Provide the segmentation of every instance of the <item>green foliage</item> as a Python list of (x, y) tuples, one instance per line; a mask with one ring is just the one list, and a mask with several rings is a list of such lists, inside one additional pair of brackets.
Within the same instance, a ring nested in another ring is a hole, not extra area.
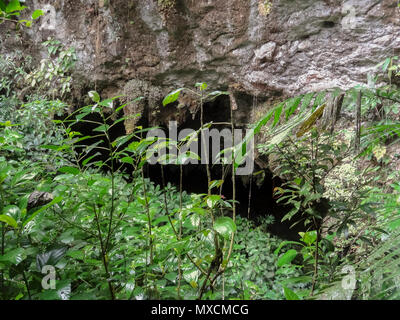
[(23, 55), (21, 51), (16, 51), (12, 54), (6, 55), (0, 55), (0, 86), (1, 100), (5, 100), (7, 98), (16, 99), (16, 93), (18, 89), (22, 89), (25, 84), (24, 79), (26, 75), (28, 70), (32, 67), (32, 56)]
[[(4, 122), (9, 121), (17, 126), (12, 128), (13, 135), (20, 136), (18, 144), (20, 151), (6, 152), (3, 148), (3, 155), (8, 159), (32, 161), (39, 163), (47, 163), (50, 169), (50, 163), (57, 160), (52, 157), (48, 151), (42, 148), (42, 146), (61, 142), (64, 139), (62, 130), (51, 121), (55, 115), (61, 116), (66, 110), (66, 105), (59, 101), (36, 100), (26, 104), (16, 105), (12, 99), (2, 98), (5, 100), (0, 99), (0, 122)], [(5, 132), (10, 131), (6, 127)], [(9, 134), (8, 138), (12, 137)]]
[(39, 65), (34, 64), (31, 56), (23, 54), (18, 50), (8, 55), (0, 55), (0, 92), (2, 96), (2, 101), (6, 98), (24, 100), (30, 95), (35, 99), (49, 98), (54, 100), (57, 98), (64, 98), (71, 92), (72, 86), (72, 74), (76, 61), (76, 56), (74, 48), (66, 48), (58, 41), (49, 39), (42, 44), (47, 50), (47, 57), (41, 60)]
[(379, 233), (375, 236), (377, 245), (370, 247), (368, 251), (364, 253), (363, 258), (356, 261), (351, 261), (356, 269), (357, 273), (357, 287), (353, 294), (355, 299), (392, 300), (399, 300), (399, 294), (398, 270), (399, 262), (398, 249), (399, 241), (399, 229), (400, 199), (399, 195), (400, 191), (400, 184), (397, 182), (391, 185), (393, 193), (384, 193), (378, 190), (374, 190), (373, 196), (375, 201), (380, 200), (381, 205), (377, 207), (377, 222), (376, 227), (380, 227), (384, 233)]
[(244, 218), (238, 217), (236, 223), (238, 228), (234, 246), (235, 253), (232, 257), (225, 275), (225, 286), (226, 298), (243, 299), (270, 299), (275, 300), (284, 298), (284, 294), (282, 284), (284, 283), (294, 289), (298, 290), (302, 288), (302, 284), (297, 283), (285, 283), (290, 278), (299, 278), (302, 274), (298, 267), (294, 266), (284, 270), (277, 267), (278, 258), (274, 253), (278, 248), (281, 241), (268, 233), (267, 226), (272, 222), (266, 219), (261, 221), (258, 225)]
[(31, 27), (33, 20), (37, 20), (40, 16), (45, 15), (43, 11), (39, 9), (34, 11), (31, 16), (32, 20), (26, 19), (17, 19), (21, 14), (27, 7), (22, 5), (19, 0), (0, 0), (0, 24), (7, 21), (15, 23), (17, 28), (22, 25), (27, 27)]
[(47, 48), (48, 53), (48, 57), (41, 60), (40, 65), (25, 76), (26, 83), (33, 88), (49, 97), (55, 98), (56, 97), (62, 97), (71, 92), (71, 84), (72, 82), (71, 73), (75, 65), (76, 60), (76, 56), (74, 48), (65, 48), (60, 41), (49, 39), (43, 43), (43, 46)]
[(365, 260), (360, 262), (357, 267), (359, 271), (359, 284), (358, 288), (354, 294), (357, 299), (386, 300), (398, 300), (400, 291), (399, 276), (399, 258), (397, 249), (399, 245), (399, 235), (398, 230), (391, 233), (389, 237), (379, 245), (367, 256)]
[[(165, 183), (163, 164), (161, 168), (162, 186), (155, 186), (145, 175), (148, 152), (156, 152), (163, 147), (180, 149), (185, 144), (198, 138), (213, 123), (203, 123), (203, 104), (229, 92), (210, 91), (206, 83), (195, 83), (195, 89), (179, 88), (163, 98), (164, 107), (177, 102), (184, 92), (195, 98), (200, 106), (201, 126), (197, 132), (179, 141), (167, 139), (144, 139), (142, 135), (151, 129), (133, 125), (125, 135), (114, 138), (111, 132), (117, 124), (129, 118), (118, 116), (126, 104), (117, 107), (118, 97), (102, 100), (97, 91), (88, 92), (94, 104), (79, 108), (63, 120), (51, 121), (55, 115), (65, 115), (67, 106), (54, 97), (67, 97), (71, 90), (73, 69), (76, 61), (75, 51), (50, 38), (45, 44), (48, 56), (35, 68), (28, 57), (1, 56), (0, 107), (0, 298), (5, 299), (277, 299), (298, 300), (321, 295), (344, 277), (339, 268), (348, 263), (355, 266), (360, 276), (353, 297), (390, 299), (398, 298), (398, 239), (400, 191), (398, 174), (385, 172), (384, 165), (389, 163), (388, 150), (400, 137), (399, 123), (395, 120), (399, 113), (399, 91), (392, 80), (399, 75), (398, 57), (392, 57), (379, 64), (390, 84), (378, 87), (379, 76), (370, 76), (368, 86), (359, 86), (345, 93), (344, 110), (348, 112), (356, 107), (358, 92), (362, 91), (362, 154), (354, 155), (352, 131), (342, 135), (326, 131), (319, 121), (329, 107), (326, 92), (310, 93), (286, 100), (273, 107), (253, 128), (240, 144), (221, 153), (233, 157), (233, 174), (244, 158), (243, 151), (255, 135), (263, 134), (260, 152), (268, 157), (275, 172), (286, 181), (274, 190), (274, 198), (291, 209), (281, 218), (303, 226), (308, 230), (299, 234), (299, 241), (282, 241), (271, 236), (267, 231), (269, 220), (257, 224), (236, 216), (236, 199), (227, 200), (220, 194), (225, 180), (212, 180), (208, 168), (207, 194), (190, 194)], [(31, 25), (25, 21), (16, 19), (24, 8), (18, 1), (0, 1), (0, 20), (12, 20), (18, 24)], [(47, 290), (42, 284), (45, 267), (53, 267), (56, 272), (55, 285)], [(195, 154), (186, 153), (174, 158), (165, 158), (163, 162), (179, 164), (182, 175), (182, 164)], [(176, 1), (159, 1), (159, 7), (165, 14), (175, 7)], [(260, 1), (260, 13), (267, 15), (271, 8), (271, 1)], [(359, 159), (377, 161), (377, 166), (370, 168), (362, 167)], [(76, 127), (94, 126), (92, 135), (83, 135)], [(44, 195), (46, 199), (31, 206), (34, 194)], [(43, 13), (39, 9), (31, 17), (36, 20)], [(387, 178), (391, 180), (390, 186), (381, 183)], [(32, 97), (45, 96), (54, 100)], [(145, 82), (136, 81), (142, 88)]]
[[(169, 185), (162, 190), (143, 176), (146, 151), (153, 146), (154, 140), (142, 139), (140, 135), (146, 131), (140, 128), (130, 134), (111, 140), (110, 129), (124, 118), (112, 121), (116, 113), (124, 107), (113, 108), (113, 103), (116, 98), (104, 100), (94, 91), (89, 94), (96, 104), (79, 109), (62, 121), (55, 122), (64, 126), (64, 138), (46, 142), (42, 149), (53, 154), (53, 159), (63, 159), (58, 162), (50, 161), (57, 167), (45, 175), (39, 160), (23, 148), (22, 141), (32, 128), (16, 126), (7, 121), (4, 125), (1, 152), (11, 156), (19, 152), (24, 154), (38, 166), (22, 167), (23, 162), (3, 160), (3, 176), (12, 178), (9, 185), (5, 180), (3, 194), (7, 201), (1, 203), (5, 210), (1, 215), (3, 243), (8, 245), (1, 250), (0, 265), (2, 273), (1, 295), (5, 298), (42, 299), (139, 299), (162, 298), (166, 299), (195, 298), (200, 294), (210, 297), (211, 289), (205, 284), (213, 272), (217, 272), (220, 265), (230, 260), (222, 261), (222, 257), (228, 252), (231, 238), (236, 229), (236, 223), (229, 217), (217, 217), (214, 224), (210, 217), (211, 212), (232, 206), (218, 195), (189, 195), (178, 192)], [(97, 138), (105, 142), (104, 146), (97, 143), (85, 146), (84, 141), (92, 137), (82, 135), (73, 129), (76, 123), (89, 123), (98, 125), (94, 130)], [(27, 209), (27, 200), (33, 190), (51, 193), (53, 200), (31, 212)], [(45, 290), (41, 285), (43, 264), (54, 266), (57, 276), (55, 289)], [(19, 116), (45, 115), (42, 101), (28, 106)], [(21, 190), (12, 185), (19, 182), (10, 173), (11, 168), (16, 170), (16, 176), (27, 177), (29, 185), (19, 183)], [(128, 182), (128, 177), (120, 171), (121, 166), (128, 164), (133, 167), (133, 180)], [(98, 153), (107, 150), (108, 158), (103, 161), (95, 158)], [(98, 114), (97, 121), (86, 117), (92, 114)], [(213, 287), (221, 285), (215, 276)], [(40, 126), (32, 131), (44, 129)], [(100, 173), (100, 169), (108, 173)]]
[[(336, 135), (326, 131), (318, 119), (322, 116), (328, 100), (324, 99), (324, 93), (296, 97), (280, 103), (269, 111), (254, 127), (254, 134), (263, 133), (263, 142), (258, 146), (261, 152), (268, 156), (275, 172), (288, 181), (274, 190), (277, 201), (286, 204), (292, 208), (281, 220), (290, 220), (296, 217), (293, 226), (301, 222), (315, 230), (318, 240), (300, 251), (304, 263), (298, 265), (299, 254), (292, 248), (280, 256), (277, 265), (283, 268), (295, 265), (300, 266), (304, 273), (313, 275), (311, 292), (298, 294), (302, 297), (319, 292), (325, 292), (326, 284), (338, 279), (338, 267), (344, 262), (343, 257), (352, 261), (359, 261), (363, 256), (387, 229), (381, 224), (388, 221), (387, 215), (379, 212), (393, 211), (393, 203), (382, 203), (382, 198), (391, 198), (388, 193), (377, 186), (376, 182), (386, 176), (398, 179), (397, 175), (388, 173), (378, 174), (379, 167), (361, 168), (360, 163), (362, 155), (369, 159), (388, 164), (389, 160), (386, 154), (390, 145), (397, 143), (399, 135), (398, 122), (394, 120), (398, 114), (399, 90), (390, 82), (397, 68), (393, 64), (397, 57), (388, 59), (380, 65), (389, 79), (389, 85), (377, 87), (378, 76), (369, 76), (369, 87), (358, 87), (345, 93), (343, 110), (351, 110), (356, 107), (357, 93), (360, 89), (362, 93), (361, 108), (362, 112), (361, 116), (370, 120), (362, 129), (361, 145), (363, 150), (359, 156), (353, 153), (354, 136), (349, 138), (348, 131)], [(285, 293), (288, 299), (294, 297), (287, 289)], [(360, 246), (356, 249), (349, 254), (349, 247)], [(303, 234), (301, 243), (307, 243)], [(390, 226), (396, 225), (396, 218)]]

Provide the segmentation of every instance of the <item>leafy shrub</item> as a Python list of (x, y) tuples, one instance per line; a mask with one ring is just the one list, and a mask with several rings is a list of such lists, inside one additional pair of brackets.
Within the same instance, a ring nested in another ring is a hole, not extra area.
[(302, 274), (298, 267), (294, 266), (285, 270), (279, 270), (277, 264), (278, 258), (274, 253), (276, 249), (280, 246), (281, 240), (270, 235), (267, 230), (267, 225), (272, 222), (264, 218), (261, 222), (258, 226), (253, 222), (244, 218), (238, 217), (236, 222), (238, 226), (235, 247), (235, 252), (230, 263), (229, 268), (225, 275), (225, 294), (227, 298), (246, 299), (270, 299), (275, 300), (284, 298), (283, 288), (282, 285), (290, 278), (296, 278)]

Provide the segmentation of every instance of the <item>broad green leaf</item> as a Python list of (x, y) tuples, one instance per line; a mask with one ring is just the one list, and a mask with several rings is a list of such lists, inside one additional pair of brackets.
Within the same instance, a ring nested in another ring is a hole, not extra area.
[(6, 254), (2, 256), (0, 254), (0, 262), (5, 262), (10, 263), (14, 265), (18, 265), (21, 262), (27, 258), (27, 256), (25, 252), (25, 249), (21, 248), (18, 248), (7, 252)]
[(25, 24), (26, 27), (30, 28), (32, 26), (32, 22), (31, 20), (27, 20), (23, 19), (18, 21), (20, 22), (18, 23)]
[(6, 223), (10, 226), (14, 228), (17, 228), (18, 227), (17, 223), (14, 218), (11, 217), (7, 215), (0, 215), (0, 221)]
[(97, 153), (85, 159), (82, 163), (83, 166), (86, 166), (91, 160), (97, 156), (101, 155), (100, 152), (97, 152)]
[(93, 131), (100, 132), (107, 132), (109, 129), (109, 125), (105, 124), (103, 124), (99, 126), (94, 129), (93, 130)]
[(182, 240), (178, 241), (171, 242), (164, 248), (168, 251), (175, 250), (177, 250), (175, 251), (181, 254), (185, 251), (189, 251), (190, 249), (189, 245), (188, 247), (189, 241), (187, 240)]
[(60, 280), (56, 282), (56, 289), (54, 290), (47, 290), (43, 291), (40, 295), (40, 299), (45, 300), (69, 300), (71, 295), (71, 284), (70, 280)]
[(79, 174), (80, 172), (78, 168), (69, 166), (63, 166), (65, 167), (61, 167), (58, 171), (63, 173), (67, 173), (75, 175)]
[(40, 146), (40, 148), (52, 150), (56, 150), (58, 151), (62, 149), (63, 147), (64, 146), (50, 145), (44, 145)]
[(163, 106), (165, 106), (176, 101), (179, 97), (181, 92), (184, 88), (180, 88), (176, 90), (167, 95), (164, 99), (162, 103), (163, 103)]
[(293, 249), (290, 249), (278, 259), (277, 266), (280, 267), (287, 264), (290, 264), (292, 260), (296, 257), (297, 253), (297, 251)]
[(146, 198), (138, 196), (137, 198), (136, 198), (138, 202), (142, 205), (146, 207), (148, 205), (150, 198), (148, 197)]
[(208, 195), (206, 202), (208, 206), (208, 207), (213, 208), (221, 199), (222, 198), (218, 195), (210, 195), (209, 197)]
[(300, 299), (295, 292), (294, 292), (288, 288), (287, 287), (283, 287), (284, 291), (284, 293), (286, 300), (300, 300)]
[(188, 151), (187, 152), (181, 153), (176, 159), (176, 164), (186, 164), (188, 160), (196, 160), (200, 161), (200, 158), (196, 153)]
[(178, 276), (178, 274), (174, 272), (170, 272), (172, 273), (167, 273), (165, 276), (166, 279), (172, 282), (175, 282)]
[(134, 163), (132, 157), (124, 157), (120, 159), (120, 162), (125, 163), (127, 163), (133, 165)]
[(16, 11), (20, 11), (27, 7), (25, 6), (21, 6), (19, 0), (11, 0), (8, 4), (6, 8), (6, 13), (11, 13)]
[(317, 233), (314, 229), (314, 231), (303, 232), (299, 232), (300, 237), (301, 235), (301, 240), (309, 246), (310, 246), (316, 241), (317, 237)]
[(104, 100), (98, 103), (101, 107), (102, 106), (106, 107), (111, 108), (113, 107), (113, 103), (114, 99), (108, 99)]
[(229, 238), (236, 230), (236, 225), (234, 221), (231, 218), (227, 217), (221, 217), (217, 219), (216, 218), (214, 226), (214, 230), (225, 238)]
[(18, 220), (20, 216), (21, 212), (21, 210), (18, 206), (14, 205), (9, 205), (3, 209), (3, 214), (13, 218), (14, 220)]
[(38, 9), (39, 10), (35, 10), (32, 14), (32, 19), (36, 20), (37, 19), (41, 16), (45, 14), (44, 13), (42, 10)]
[(75, 259), (80, 260), (84, 260), (85, 256), (84, 252), (81, 250), (77, 250), (73, 251), (70, 251), (66, 254), (69, 256)]
[(98, 103), (100, 101), (100, 97), (98, 93), (95, 91), (90, 91), (88, 94), (91, 99), (96, 103)]
[(400, 227), (400, 219), (395, 219), (395, 220), (390, 222), (389, 227), (390, 228), (393, 230), (394, 230)]

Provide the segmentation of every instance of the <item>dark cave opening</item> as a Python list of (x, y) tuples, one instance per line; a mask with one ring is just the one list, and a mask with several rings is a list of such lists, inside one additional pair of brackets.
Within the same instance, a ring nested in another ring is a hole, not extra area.
[[(281, 222), (283, 217), (292, 207), (278, 203), (273, 194), (274, 188), (280, 186), (284, 182), (278, 177), (274, 177), (270, 170), (259, 168), (255, 162), (254, 172), (262, 171), (264, 177), (261, 181), (255, 176), (250, 175), (244, 176), (235, 176), (236, 199), (239, 203), (237, 207), (237, 214), (242, 217), (252, 219), (257, 224), (262, 217), (271, 216), (275, 219), (269, 226), (268, 231), (279, 238), (290, 240), (299, 240), (298, 232), (307, 230), (301, 222), (290, 228), (295, 220)], [(182, 189), (188, 193), (207, 193), (207, 181), (206, 164), (188, 164), (183, 166), (183, 178)], [(204, 122), (230, 123), (230, 98), (222, 95), (213, 101), (204, 104)], [(180, 174), (178, 165), (164, 165), (165, 183), (170, 183), (179, 189)], [(151, 165), (146, 163), (145, 172), (146, 176), (154, 183), (162, 186), (161, 171), (160, 164)], [(178, 133), (181, 129), (188, 128), (196, 130), (200, 128), (200, 112), (196, 112), (195, 117), (189, 116), (178, 127)], [(92, 123), (78, 122), (73, 126), (73, 130), (80, 132), (85, 136), (93, 136), (97, 133), (93, 131), (97, 125)], [(229, 167), (225, 175), (222, 193), (226, 199), (232, 199), (233, 195), (232, 188), (232, 176)], [(122, 121), (112, 128), (110, 135), (112, 140), (125, 134), (125, 129)], [(222, 176), (223, 166), (219, 164), (210, 164), (212, 180), (219, 180)], [(145, 128), (149, 126), (145, 111), (137, 124)], [(92, 161), (107, 161), (108, 153), (104, 151)], [(88, 115), (85, 119), (96, 121), (102, 120), (98, 114), (94, 113)], [(92, 138), (85, 141), (85, 146), (98, 142), (98, 138)], [(123, 165), (122, 170), (128, 174), (132, 174), (132, 167)], [(230, 127), (226, 124), (217, 126), (220, 130)], [(102, 141), (99, 146), (107, 147), (106, 141)], [(168, 133), (168, 129), (165, 125), (159, 127), (164, 128), (164, 132)], [(86, 157), (92, 156), (95, 152), (91, 151)], [(250, 102), (252, 99), (244, 99)], [(251, 104), (245, 107), (251, 108)]]
[[(236, 199), (239, 203), (237, 206), (237, 214), (242, 217), (251, 219), (257, 223), (259, 222), (259, 218), (270, 216), (274, 217), (274, 222), (268, 226), (268, 231), (272, 234), (280, 238), (290, 240), (299, 240), (298, 232), (307, 231), (301, 223), (297, 224), (292, 228), (293, 220), (281, 222), (281, 220), (286, 213), (290, 211), (291, 207), (279, 204), (274, 197), (273, 192), (274, 188), (282, 184), (282, 180), (274, 176), (269, 170), (265, 170), (265, 176), (262, 184), (257, 183), (256, 177), (246, 176), (235, 176), (235, 181)], [(207, 178), (205, 165), (184, 165), (183, 170), (182, 189), (188, 193), (207, 193)], [(173, 165), (165, 165), (163, 167), (166, 183), (170, 183), (179, 189), (179, 183), (180, 177), (179, 166)], [(151, 165), (147, 167), (147, 176), (155, 183), (161, 186), (162, 184), (160, 165)], [(229, 170), (222, 187), (222, 195), (227, 199), (232, 199), (232, 180), (230, 170)], [(211, 170), (212, 178), (217, 180), (222, 174), (222, 165), (214, 165)]]

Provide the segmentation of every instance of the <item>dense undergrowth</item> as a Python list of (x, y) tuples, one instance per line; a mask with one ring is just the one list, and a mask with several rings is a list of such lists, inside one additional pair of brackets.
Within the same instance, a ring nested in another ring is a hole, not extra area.
[[(13, 122), (2, 120), (1, 158), (2, 240), (0, 264), (1, 270), (1, 293), (3, 299), (180, 299), (195, 299), (201, 292), (204, 298), (283, 298), (281, 287), (274, 281), (277, 257), (273, 253), (280, 242), (265, 232), (267, 221), (256, 226), (253, 222), (238, 217), (235, 224), (229, 217), (216, 217), (213, 225), (209, 218), (210, 210), (233, 206), (218, 195), (189, 195), (169, 185), (160, 188), (144, 177), (142, 169), (144, 163), (141, 158), (146, 147), (152, 143), (144, 139), (136, 141), (119, 150), (129, 137), (119, 137), (110, 143), (110, 157), (113, 161), (95, 161), (95, 155), (85, 157), (91, 150), (102, 147), (91, 145), (79, 148), (79, 143), (87, 139), (69, 128), (68, 120), (48, 122), (53, 111), (64, 106), (60, 101), (35, 101), (16, 109), (10, 98), (2, 97), (1, 106), (6, 115), (13, 114)], [(211, 265), (216, 269), (209, 272), (210, 279), (220, 266), (215, 264), (215, 235), (222, 251), (229, 250), (231, 235), (236, 228), (238, 234), (233, 247), (234, 253), (220, 282), (214, 280), (212, 287), (201, 289), (202, 282)], [(100, 106), (90, 106), (80, 110), (77, 117), (82, 119), (86, 112), (100, 112), (105, 119), (112, 116), (103, 114)], [(136, 169), (133, 176), (113, 167), (123, 163), (133, 165)], [(107, 140), (109, 136), (107, 125), (99, 124), (100, 135)], [(300, 272), (293, 270), (277, 277), (285, 278)], [(51, 280), (56, 280), (53, 289)]]
[[(202, 124), (198, 131), (178, 141), (147, 138), (146, 133), (151, 129), (137, 126), (133, 132), (115, 137), (111, 133), (113, 128), (126, 119), (120, 112), (125, 106), (119, 97), (103, 100), (96, 91), (89, 92), (92, 105), (73, 108), (57, 99), (67, 97), (71, 90), (71, 74), (76, 58), (72, 49), (64, 48), (59, 42), (50, 40), (44, 44), (49, 55), (36, 67), (29, 57), (1, 56), (0, 107), (0, 298), (13, 300), (30, 299), (397, 299), (400, 291), (399, 257), (398, 253), (400, 220), (399, 115), (400, 91), (392, 80), (399, 76), (398, 57), (389, 58), (379, 65), (379, 74), (369, 77), (368, 86), (359, 86), (345, 92), (337, 90), (301, 95), (269, 107), (259, 121), (251, 126), (252, 130), (239, 144), (220, 154), (234, 161), (225, 172), (232, 175), (233, 199), (225, 199), (221, 192), (224, 179), (214, 180), (207, 165), (208, 188), (204, 194), (187, 194), (182, 188), (182, 166), (197, 155), (185, 151), (163, 161), (179, 165), (181, 180), (178, 186), (166, 185), (161, 165), (162, 185), (156, 185), (147, 178), (146, 169), (149, 153), (155, 153), (164, 147), (184, 150), (186, 145), (203, 136), (204, 129), (213, 125), (203, 122), (203, 103), (230, 92), (210, 91), (205, 83), (197, 83), (194, 89), (180, 88), (167, 95), (163, 102), (166, 108), (177, 100), (181, 92), (190, 90), (198, 101)], [(258, 140), (257, 150), (268, 158), (273, 172), (286, 182), (273, 190), (275, 200), (291, 208), (281, 219), (305, 226), (297, 241), (285, 241), (272, 236), (266, 230), (272, 219), (266, 216), (256, 223), (236, 214), (235, 171), (243, 161), (245, 148), (255, 135)], [(77, 124), (94, 126), (93, 135), (84, 135), (76, 130)], [(230, 127), (235, 127), (232, 109)], [(6, 14), (0, 0), (0, 13)], [(389, 85), (379, 85), (384, 79)]]

